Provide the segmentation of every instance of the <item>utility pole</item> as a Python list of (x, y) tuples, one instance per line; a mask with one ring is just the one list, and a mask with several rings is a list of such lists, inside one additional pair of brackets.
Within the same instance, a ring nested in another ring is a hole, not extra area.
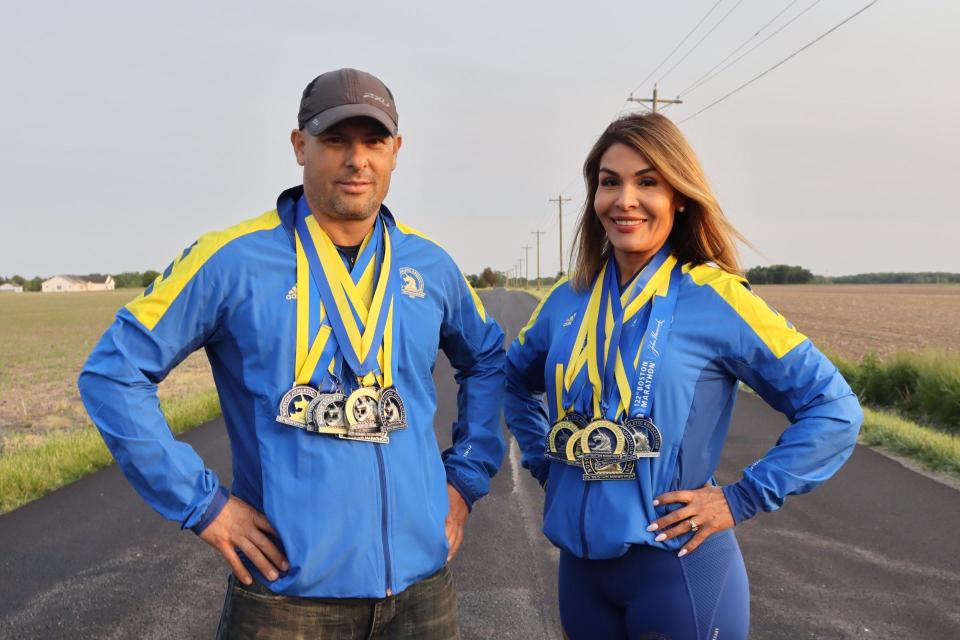
[(520, 281), (520, 276), (522, 272), (522, 265), (523, 261), (522, 258), (518, 258), (517, 264), (516, 266), (517, 278), (518, 282), (517, 283), (518, 287), (520, 286), (519, 279)]
[(634, 98), (632, 94), (627, 99), (628, 102), (647, 103), (652, 103), (652, 113), (658, 113), (658, 106), (662, 104), (682, 104), (682, 101), (678, 98), (674, 100), (664, 99), (658, 97), (658, 86), (655, 84), (653, 91), (652, 98)]
[(540, 236), (545, 234), (546, 232), (538, 230), (530, 233), (536, 236), (536, 264), (537, 286), (538, 291), (541, 287), (540, 264)]
[(532, 247), (529, 245), (525, 245), (522, 247), (525, 251), (525, 278), (529, 284), (529, 249)]
[(562, 221), (562, 203), (571, 201), (571, 198), (563, 198), (562, 194), (558, 192), (558, 197), (549, 199), (550, 202), (557, 202), (558, 204), (559, 237), (560, 259), (560, 276), (563, 276), (563, 244)]

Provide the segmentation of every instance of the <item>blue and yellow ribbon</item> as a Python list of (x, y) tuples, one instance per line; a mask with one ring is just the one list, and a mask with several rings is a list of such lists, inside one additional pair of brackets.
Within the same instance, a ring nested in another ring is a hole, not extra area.
[[(301, 199), (296, 222), (298, 246), (302, 248), (309, 276), (317, 286), (323, 306), (327, 311), (325, 317), (343, 360), (363, 386), (381, 385), (388, 388), (393, 382), (393, 302), (398, 283), (394, 270), (390, 232), (384, 219), (378, 218), (362, 244), (352, 272), (348, 271), (335, 245)], [(300, 270), (298, 257), (298, 281)]]
[[(632, 416), (631, 405), (633, 394), (631, 379), (636, 378), (644, 339), (653, 325), (650, 320), (656, 315), (658, 320), (672, 319), (679, 279), (673, 277), (678, 265), (677, 259), (671, 255), (669, 245), (665, 245), (624, 290), (620, 291), (617, 268), (614, 257), (610, 256), (594, 282), (589, 299), (579, 312), (579, 324), (569, 345), (569, 355), (565, 366), (558, 364), (556, 374), (558, 416), (573, 410), (614, 421)], [(666, 298), (672, 293), (667, 306), (656, 303), (655, 298)], [(666, 344), (664, 333), (661, 344)]]

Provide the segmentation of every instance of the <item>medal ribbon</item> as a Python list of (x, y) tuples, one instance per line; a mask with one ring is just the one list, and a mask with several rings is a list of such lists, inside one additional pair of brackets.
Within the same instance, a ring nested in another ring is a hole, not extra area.
[(662, 369), (663, 355), (666, 351), (677, 301), (681, 274), (681, 264), (671, 255), (647, 285), (650, 289), (649, 296), (653, 298), (644, 332), (635, 329), (625, 342), (627, 359), (624, 364), (622, 355), (618, 350), (616, 368), (617, 384), (615, 388), (619, 412), (629, 417), (650, 418), (654, 393)]
[[(577, 311), (577, 329), (569, 332), (571, 337), (561, 354), (565, 351), (570, 353), (566, 366), (558, 364), (555, 372), (557, 388), (558, 418), (566, 412), (577, 411), (587, 415), (599, 415), (599, 399), (594, 397), (593, 401), (584, 393), (588, 380), (592, 383), (599, 378), (599, 371), (594, 375), (588, 370), (589, 352), (591, 345), (595, 348), (595, 343), (588, 343), (588, 327), (595, 323), (600, 314), (602, 288), (595, 284), (588, 299)], [(596, 281), (602, 282), (608, 267), (605, 263)]]
[[(387, 387), (392, 385), (393, 326), (392, 315), (394, 294), (399, 284), (392, 267), (392, 249), (389, 231), (383, 218), (378, 218), (361, 249), (352, 274), (348, 271), (334, 244), (320, 226), (302, 198), (298, 206), (296, 228), (306, 257), (309, 273), (319, 290), (323, 306), (338, 312), (325, 314), (343, 359), (364, 386), (372, 386), (378, 382)], [(374, 274), (378, 265), (379, 273)]]
[[(675, 306), (678, 283), (671, 283), (671, 275), (678, 265), (669, 245), (664, 245), (621, 294), (615, 259), (611, 255), (598, 275), (584, 309), (580, 313), (580, 324), (570, 347), (570, 356), (566, 367), (557, 366), (557, 392), (563, 391), (563, 407), (576, 407), (593, 416), (617, 421), (622, 415), (632, 415), (630, 404), (632, 396), (630, 380), (641, 370), (640, 349), (648, 333), (655, 332), (652, 343), (656, 351), (662, 352)], [(654, 378), (645, 381), (647, 391), (644, 406), (648, 412), (660, 356), (654, 356), (653, 367), (642, 367), (645, 376), (652, 369)], [(635, 319), (640, 321), (649, 301), (656, 296), (663, 303), (655, 301), (656, 312), (652, 312), (644, 330), (630, 324)], [(625, 365), (623, 353), (628, 354)], [(637, 352), (635, 360), (629, 356)]]
[[(296, 336), (295, 369), (294, 373), (295, 385), (310, 385), (321, 361), (328, 363), (327, 371), (333, 375), (336, 365), (336, 343), (329, 340), (331, 327), (324, 323), (325, 309), (323, 305), (318, 305), (318, 316), (316, 323), (321, 325), (311, 345), (309, 340), (311, 307), (310, 303), (311, 293), (311, 285), (309, 275), (308, 261), (299, 237), (295, 235), (297, 263), (296, 301)], [(323, 388), (328, 380), (317, 382), (318, 387)]]

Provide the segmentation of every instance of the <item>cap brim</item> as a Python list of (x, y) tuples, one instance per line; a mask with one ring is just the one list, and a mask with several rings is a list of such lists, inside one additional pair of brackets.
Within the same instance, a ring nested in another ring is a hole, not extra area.
[(328, 109), (312, 117), (305, 123), (304, 128), (312, 135), (318, 135), (337, 123), (350, 118), (359, 117), (369, 117), (381, 123), (393, 137), (397, 134), (397, 126), (385, 112), (377, 107), (365, 104), (347, 104)]

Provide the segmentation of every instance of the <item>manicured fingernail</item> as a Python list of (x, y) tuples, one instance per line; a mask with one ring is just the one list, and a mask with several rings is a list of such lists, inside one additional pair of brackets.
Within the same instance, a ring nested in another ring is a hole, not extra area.
[(684, 548), (678, 553), (678, 557), (683, 557), (688, 554), (687, 549)]
[(253, 581), (251, 577), (245, 577), (243, 580), (244, 584), (249, 586), (250, 585), (251, 585)]
[(649, 525), (646, 530), (649, 532), (652, 532), (658, 529), (658, 524), (654, 522)]
[(654, 499), (652, 504), (653, 504), (654, 507), (659, 506), (660, 502), (658, 501), (660, 500)]
[(657, 536), (656, 535), (655, 541), (660, 542), (661, 542), (666, 539), (666, 533), (662, 533)]
[(289, 569), (289, 563), (285, 561), (281, 564), (281, 569), (284, 571), (288, 571)]
[(274, 581), (278, 578), (278, 574), (274, 571), (270, 571), (267, 576), (270, 581)]

